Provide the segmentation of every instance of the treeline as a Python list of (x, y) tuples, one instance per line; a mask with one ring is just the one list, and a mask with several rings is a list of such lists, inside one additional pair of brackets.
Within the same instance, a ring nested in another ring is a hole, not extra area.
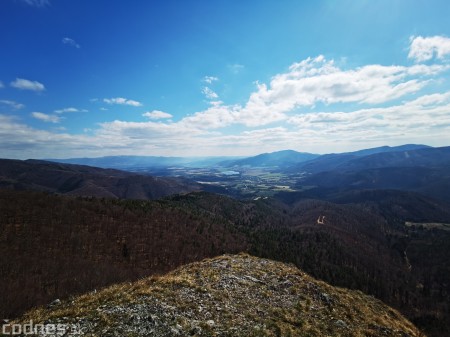
[(48, 303), (55, 298), (63, 298), (110, 284), (130, 280), (135, 280), (146, 275), (163, 273), (180, 265), (229, 252), (245, 251), (248, 246), (246, 239), (242, 234), (229, 228), (228, 224), (217, 220), (212, 215), (198, 212), (193, 209), (177, 207), (176, 203), (165, 201), (140, 201), (65, 197), (35, 192), (17, 192), (0, 190), (0, 317), (13, 317), (34, 306)]

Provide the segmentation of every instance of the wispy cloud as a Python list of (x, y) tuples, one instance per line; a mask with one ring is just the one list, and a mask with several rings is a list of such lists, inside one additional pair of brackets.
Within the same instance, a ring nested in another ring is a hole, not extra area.
[(218, 94), (211, 89), (212, 88), (207, 87), (203, 87), (202, 89), (202, 93), (204, 94), (207, 99), (211, 99), (213, 100), (218, 98)]
[(164, 119), (172, 118), (173, 117), (171, 114), (161, 111), (157, 110), (153, 110), (153, 111), (143, 113), (142, 116), (146, 117), (153, 120)]
[(39, 91), (43, 91), (45, 90), (45, 86), (41, 83), (37, 81), (33, 81), (25, 79), (20, 78), (16, 78), (16, 80), (11, 82), (10, 85), (15, 88), (22, 90), (27, 90), (39, 92)]
[(34, 118), (43, 121), (43, 122), (58, 123), (60, 122), (62, 118), (60, 116), (47, 114), (40, 112), (32, 112), (31, 115)]
[(7, 105), (16, 110), (24, 108), (25, 106), (24, 104), (18, 103), (14, 101), (8, 100), (0, 100), (0, 103)]
[(70, 108), (66, 108), (55, 110), (54, 111), (54, 112), (60, 114), (64, 113), (79, 112), (88, 112), (88, 110), (84, 109), (79, 109), (72, 107), (68, 107)]
[(143, 105), (142, 103), (137, 101), (124, 98), (120, 97), (116, 97), (118, 98), (107, 98), (103, 99), (104, 102), (108, 104), (128, 105), (130, 106), (139, 107)]
[[(30, 156), (29, 151), (38, 148), (41, 156), (96, 156), (126, 154), (182, 155), (247, 154), (291, 148), (312, 152), (348, 151), (353, 149), (385, 145), (398, 145), (409, 142), (423, 143), (436, 146), (444, 146), (450, 144), (450, 91), (443, 84), (450, 68), (448, 63), (430, 64), (414, 64), (409, 66), (370, 64), (358, 67), (345, 68), (322, 56), (294, 62), (286, 71), (275, 74), (267, 83), (257, 83), (253, 91), (242, 104), (227, 104), (218, 100), (214, 91), (207, 86), (203, 93), (212, 100), (209, 106), (173, 122), (172, 115), (158, 109), (142, 114), (150, 120), (140, 122), (117, 120), (101, 123), (87, 133), (76, 135), (46, 131), (31, 128), (7, 116), (0, 115), (0, 143), (6, 155), (15, 156)], [(140, 102), (118, 97), (100, 100), (109, 104), (141, 106)], [(34, 113), (36, 118), (53, 123), (59, 123), (61, 116)], [(423, 94), (426, 91), (440, 87), (445, 89), (433, 94)]]
[(203, 82), (210, 84), (212, 84), (214, 82), (219, 80), (219, 78), (214, 76), (206, 76), (203, 78)]
[(50, 1), (48, 0), (20, 0), (21, 2), (34, 7), (44, 7), (50, 5)]
[(4, 88), (4, 85), (2, 81), (0, 81), (0, 88)]
[(228, 68), (232, 73), (237, 74), (242, 71), (245, 67), (244, 65), (239, 64), (235, 63), (237, 64), (232, 64), (228, 65)]
[[(234, 124), (240, 124), (250, 127), (255, 127), (285, 120), (299, 108), (313, 108), (316, 104), (321, 103), (328, 105), (339, 103), (380, 104), (395, 100), (409, 94), (415, 93), (431, 82), (427, 76), (433, 76), (448, 70), (449, 66), (439, 65), (414, 65), (410, 67), (396, 66), (369, 65), (353, 69), (345, 70), (341, 69), (335, 65), (333, 60), (328, 61), (322, 56), (318, 56), (291, 65), (288, 72), (275, 75), (268, 84), (257, 83), (257, 88), (250, 96), (245, 105), (231, 105), (217, 104), (203, 111), (198, 112), (180, 121), (186, 123), (198, 123), (199, 127), (206, 127), (204, 121), (210, 121), (210, 128), (221, 128)], [(203, 92), (209, 99), (217, 98), (206, 86)]]
[(62, 43), (78, 49), (82, 47), (74, 40), (70, 38), (66, 37), (65, 36), (62, 40)]
[(450, 38), (443, 36), (424, 37), (420, 36), (412, 36), (410, 39), (410, 50), (408, 56), (409, 58), (413, 59), (417, 62), (421, 62), (431, 60), (434, 56), (438, 59), (443, 59), (450, 54)]

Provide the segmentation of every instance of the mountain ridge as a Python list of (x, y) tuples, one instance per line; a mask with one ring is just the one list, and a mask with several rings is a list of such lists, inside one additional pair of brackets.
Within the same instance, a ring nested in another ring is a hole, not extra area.
[(320, 156), (312, 153), (293, 151), (295, 150), (282, 150), (278, 151), (269, 153), (264, 153), (254, 156), (236, 160), (226, 161), (222, 162), (221, 165), (229, 167), (240, 166), (263, 167), (278, 167), (289, 166), (311, 160)]
[(113, 169), (105, 169), (82, 165), (56, 163), (39, 160), (30, 160), (22, 161), (18, 160), (0, 159), (0, 186), (4, 188), (22, 190), (37, 190), (72, 195), (117, 198), (142, 199), (155, 199), (172, 194), (185, 193), (201, 189), (197, 184), (179, 178), (146, 176)]
[(408, 144), (390, 147), (386, 146), (378, 147), (369, 149), (365, 149), (352, 152), (336, 153), (323, 155), (315, 159), (302, 163), (290, 168), (289, 171), (304, 170), (312, 173), (316, 173), (324, 171), (329, 171), (337, 169), (343, 169), (350, 162), (355, 161), (357, 162), (363, 160), (368, 157), (375, 156), (383, 157), (384, 156), (389, 156), (390, 153), (399, 153), (409, 151), (413, 151), (431, 149), (436, 149), (426, 145)]

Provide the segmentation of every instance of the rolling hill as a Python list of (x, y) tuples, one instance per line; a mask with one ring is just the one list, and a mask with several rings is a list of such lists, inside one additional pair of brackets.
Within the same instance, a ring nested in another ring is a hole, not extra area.
[(320, 155), (309, 153), (299, 152), (291, 150), (284, 150), (270, 153), (266, 153), (251, 157), (235, 160), (229, 160), (221, 162), (221, 166), (232, 167), (238, 166), (261, 167), (286, 168), (294, 165), (300, 163), (311, 160), (318, 157)]
[(237, 255), (226, 255), (183, 266), (163, 276), (146, 278), (134, 283), (125, 283), (109, 287), (98, 292), (85, 294), (70, 301), (56, 302), (48, 308), (35, 309), (14, 323), (57, 324), (76, 327), (77, 331), (88, 331), (91, 335), (174, 336), (363, 336), (424, 336), (421, 332), (398, 312), (381, 302), (360, 292), (337, 288), (315, 279), (291, 265), (241, 254)]
[[(330, 169), (330, 165), (320, 166), (324, 163), (316, 164), (314, 170), (321, 171), (309, 175), (297, 183), (297, 187), (308, 186), (309, 190), (303, 194), (323, 198), (327, 194), (351, 190), (378, 189), (393, 189), (418, 192), (436, 199), (450, 201), (450, 195), (449, 191), (450, 185), (450, 146), (440, 148), (429, 148), (407, 151), (379, 153), (348, 160), (344, 157), (333, 160), (334, 169)], [(305, 166), (306, 170), (312, 166)]]
[(174, 178), (159, 178), (141, 175), (110, 169), (104, 169), (88, 166), (65, 164), (34, 160), (21, 161), (17, 160), (0, 159), (0, 187), (17, 190), (37, 190), (69, 195), (87, 196), (113, 198), (144, 199), (154, 199), (173, 194), (190, 192), (201, 189), (199, 185), (185, 180)]
[[(386, 165), (395, 166), (405, 164), (404, 160), (409, 154), (410, 161), (410, 165), (419, 163), (422, 164), (428, 159), (436, 160), (440, 150), (432, 151), (435, 149), (424, 145), (407, 144), (407, 145), (392, 147), (386, 146), (352, 152), (333, 154), (327, 154), (297, 165), (288, 169), (289, 172), (294, 172), (300, 170), (306, 171), (312, 173), (316, 173), (324, 171), (339, 170), (344, 170), (352, 167), (357, 168), (359, 162), (359, 168), (363, 168), (365, 163), (365, 168), (372, 167), (383, 167)], [(424, 160), (413, 162), (412, 158), (421, 158)], [(425, 152), (420, 152), (416, 156), (415, 153), (423, 149)], [(429, 148), (430, 152), (426, 152)]]

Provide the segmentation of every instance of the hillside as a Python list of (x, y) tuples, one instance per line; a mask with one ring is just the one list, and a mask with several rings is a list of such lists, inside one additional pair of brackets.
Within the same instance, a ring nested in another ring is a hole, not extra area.
[(281, 202), (273, 199), (240, 201), (223, 196), (201, 192), (174, 196), (152, 201), (101, 199), (52, 195), (39, 192), (0, 190), (0, 269), (2, 273), (0, 280), (0, 316), (13, 318), (33, 306), (50, 302), (53, 298), (64, 298), (103, 286), (169, 271), (183, 264), (220, 254), (245, 251), (257, 256), (292, 263), (315, 277), (335, 285), (358, 290), (373, 295), (399, 310), (431, 335), (442, 336), (450, 321), (448, 314), (450, 299), (450, 270), (447, 262), (450, 257), (450, 232), (436, 228), (425, 229), (422, 225), (405, 226), (406, 222), (415, 223), (450, 223), (449, 205), (431, 201), (423, 197), (387, 194), (381, 192), (342, 196), (338, 204), (323, 201), (302, 199)]
[(264, 153), (256, 156), (235, 160), (225, 161), (221, 163), (223, 166), (230, 167), (240, 166), (261, 167), (273, 167), (284, 168), (289, 167), (293, 165), (311, 160), (315, 158), (319, 157), (319, 155), (310, 153), (299, 152), (291, 150), (285, 150), (269, 153)]
[(310, 170), (312, 173), (297, 181), (294, 186), (305, 196), (329, 200), (332, 195), (353, 191), (370, 189), (375, 190), (384, 190), (391, 189), (417, 192), (433, 198), (449, 202), (450, 198), (448, 191), (450, 187), (450, 147), (443, 147), (439, 148), (425, 148), (407, 151), (399, 151), (378, 153), (351, 159), (348, 155), (338, 155), (318, 158), (317, 160), (308, 162), (301, 170)]
[(184, 266), (164, 276), (147, 278), (134, 283), (116, 285), (96, 293), (91, 293), (60, 303), (56, 301), (52, 306), (31, 311), (18, 321), (51, 324), (73, 324), (89, 336), (126, 336), (270, 336), (423, 336), (414, 326), (397, 312), (381, 302), (360, 292), (337, 288), (316, 280), (293, 266), (241, 254), (222, 256)]
[(324, 155), (312, 160), (301, 163), (288, 169), (288, 171), (302, 170), (312, 173), (335, 170), (346, 171), (344, 170), (356, 169), (404, 166), (423, 166), (446, 163), (449, 163), (449, 153), (448, 148), (433, 148), (423, 145), (418, 145), (409, 144), (405, 145), (392, 147), (385, 146), (376, 148), (360, 150), (359, 151)]
[(215, 165), (224, 160), (233, 160), (241, 158), (239, 157), (174, 157), (152, 156), (103, 156), (105, 157), (83, 158), (53, 159), (48, 159), (49, 161), (67, 164), (86, 165), (104, 168), (111, 168), (125, 170), (133, 170), (141, 168), (164, 168), (172, 166), (183, 166), (202, 167)]
[(115, 198), (142, 199), (155, 199), (173, 194), (190, 192), (201, 189), (197, 184), (174, 178), (159, 178), (141, 175), (110, 169), (105, 169), (87, 166), (55, 163), (43, 161), (31, 160), (24, 161), (0, 159), (0, 187), (15, 190), (37, 190), (70, 195)]

